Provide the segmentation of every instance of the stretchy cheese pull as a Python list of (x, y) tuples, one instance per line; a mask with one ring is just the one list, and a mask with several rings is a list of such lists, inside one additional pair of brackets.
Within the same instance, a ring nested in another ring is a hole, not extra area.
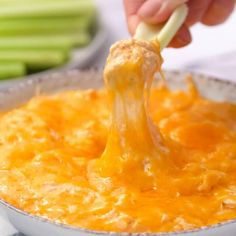
[[(150, 42), (135, 40), (122, 41), (114, 45), (111, 49), (104, 72), (105, 83), (109, 94), (112, 108), (112, 123), (106, 148), (101, 158), (98, 162), (101, 171), (101, 175), (106, 176), (117, 175), (117, 179), (133, 186), (137, 185), (142, 189), (151, 189), (157, 187), (158, 172), (163, 171), (167, 171), (170, 166), (172, 166), (165, 153), (167, 151), (163, 144), (161, 135), (154, 125), (149, 115), (148, 109), (148, 105), (150, 90), (155, 73), (160, 71), (162, 60), (159, 51), (159, 46), (155, 41)], [(132, 170), (134, 177), (128, 175)]]

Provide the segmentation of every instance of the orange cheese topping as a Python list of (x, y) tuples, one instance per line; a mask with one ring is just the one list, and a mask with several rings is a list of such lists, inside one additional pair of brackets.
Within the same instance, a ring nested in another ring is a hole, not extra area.
[[(5, 113), (0, 118), (0, 197), (17, 207), (30, 213), (63, 223), (90, 229), (121, 232), (168, 232), (196, 228), (236, 218), (236, 105), (211, 101), (203, 98), (198, 94), (193, 84), (189, 82), (188, 91), (171, 91), (163, 85), (151, 90), (149, 99), (145, 85), (151, 82), (153, 74), (160, 64), (160, 58), (155, 52), (155, 46), (137, 45), (129, 42), (138, 57), (134, 64), (134, 58), (119, 68), (120, 62), (114, 65), (117, 51), (115, 47), (111, 59), (105, 71), (105, 79), (108, 90), (68, 91), (49, 96), (41, 96), (31, 99), (26, 105)], [(156, 63), (148, 72), (142, 66), (147, 62), (140, 59), (139, 55), (145, 55), (146, 50), (150, 51)]]

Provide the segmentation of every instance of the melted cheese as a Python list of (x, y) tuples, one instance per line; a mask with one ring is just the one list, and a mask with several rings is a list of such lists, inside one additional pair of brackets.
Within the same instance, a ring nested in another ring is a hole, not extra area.
[[(99, 170), (99, 175), (106, 177), (115, 176), (118, 180), (126, 185), (137, 186), (141, 190), (154, 189), (160, 176), (160, 171), (167, 171), (171, 167), (171, 163), (168, 159), (168, 155), (164, 155), (167, 151), (162, 143), (162, 138), (160, 133), (154, 126), (148, 114), (148, 104), (150, 89), (155, 72), (160, 71), (161, 59), (159, 52), (159, 48), (157, 44), (133, 40), (122, 41), (114, 45), (111, 49), (104, 72), (104, 77), (112, 106), (112, 124), (105, 151), (102, 156), (95, 164)], [(132, 171), (137, 178), (128, 175)]]
[(35, 97), (25, 105), (1, 115), (0, 120), (0, 197), (17, 207), (30, 213), (63, 223), (90, 229), (121, 232), (167, 232), (197, 228), (236, 218), (236, 105), (211, 101), (201, 97), (197, 92), (194, 85), (190, 83), (187, 91), (171, 91), (162, 84), (148, 92), (155, 72), (160, 69), (161, 59), (156, 45), (135, 41), (125, 41), (113, 47), (105, 71), (105, 82), (108, 90), (70, 91), (48, 96)]

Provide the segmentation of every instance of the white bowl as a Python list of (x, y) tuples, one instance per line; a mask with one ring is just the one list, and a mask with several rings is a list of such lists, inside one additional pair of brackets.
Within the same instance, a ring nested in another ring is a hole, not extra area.
[[(236, 236), (236, 219), (215, 225), (194, 230), (181, 232), (152, 234), (138, 233), (134, 234), (122, 233), (118, 233), (100, 232), (88, 230), (61, 224), (40, 217), (36, 217), (14, 207), (8, 203), (0, 199), (0, 205), (15, 228), (26, 235), (31, 236), (102, 236), (100, 235), (109, 236), (113, 235), (128, 236), (159, 236), (163, 235), (178, 236)], [(55, 74), (16, 83), (7, 89), (0, 89), (0, 109), (2, 110), (11, 108), (21, 104), (40, 92), (48, 94), (63, 90), (74, 89), (78, 88), (82, 89), (93, 88), (98, 88), (104, 85), (103, 84), (101, 73), (94, 71), (86, 71), (82, 72), (76, 71), (64, 72), (66, 73)], [(195, 75), (194, 79), (200, 91), (205, 97), (217, 100), (224, 100), (232, 102), (236, 102), (236, 84), (234, 84), (203, 76)], [(166, 72), (166, 76), (169, 84), (174, 89), (179, 88), (183, 89), (185, 86), (184, 80), (183, 80), (185, 73), (175, 72)]]

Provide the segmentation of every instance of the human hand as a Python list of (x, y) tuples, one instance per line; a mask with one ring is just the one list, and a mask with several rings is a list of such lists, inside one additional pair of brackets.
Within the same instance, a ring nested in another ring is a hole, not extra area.
[(190, 43), (192, 39), (189, 27), (198, 22), (200, 22), (206, 25), (216, 25), (222, 23), (229, 17), (233, 10), (235, 5), (235, 0), (123, 0), (126, 14), (128, 27), (131, 34), (134, 34), (138, 24), (142, 21), (153, 25), (161, 23), (166, 21), (177, 7), (183, 3), (187, 3), (189, 10), (188, 16), (184, 24), (177, 33), (172, 41), (169, 46), (178, 48), (185, 46)]

